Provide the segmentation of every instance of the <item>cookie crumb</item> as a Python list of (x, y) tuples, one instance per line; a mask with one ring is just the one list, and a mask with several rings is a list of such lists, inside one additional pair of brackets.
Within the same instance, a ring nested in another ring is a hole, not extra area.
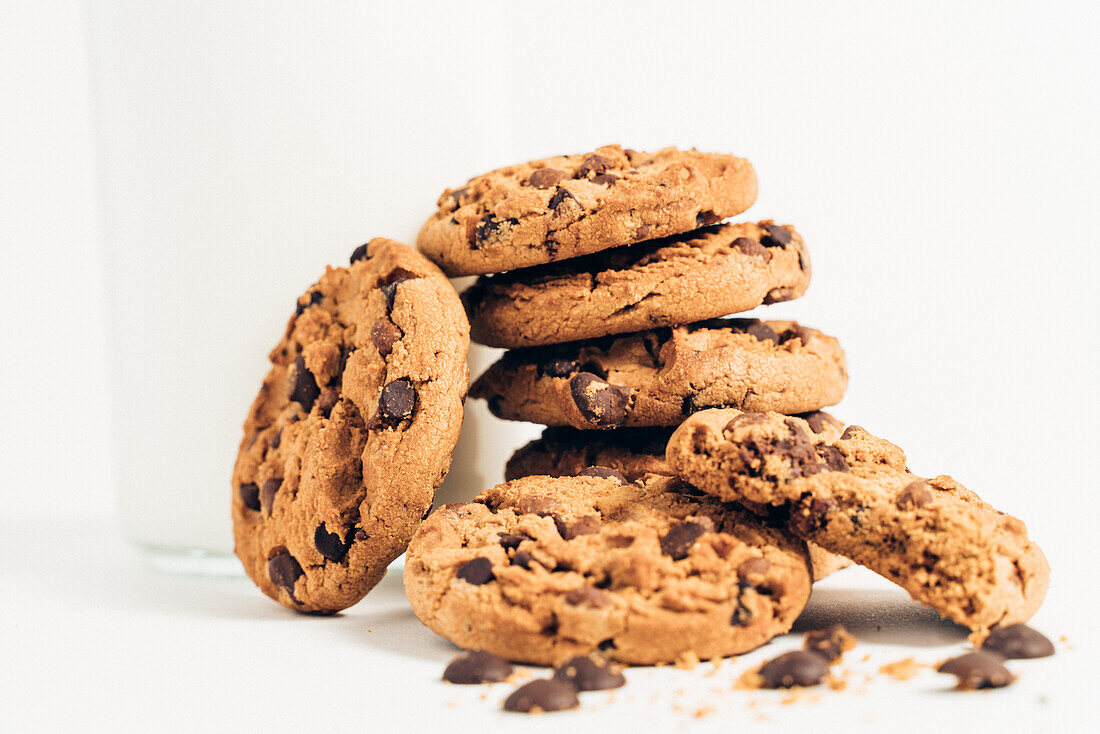
[(900, 681), (910, 680), (917, 675), (919, 669), (926, 666), (916, 662), (913, 656), (905, 659), (888, 663), (881, 666), (878, 672), (892, 677)]
[[(759, 672), (761, 666), (758, 665), (745, 671), (735, 682), (733, 686), (733, 690), (759, 690), (763, 688), (764, 681)], [(755, 701), (750, 705), (755, 705)]]
[(713, 707), (703, 707), (698, 709), (694, 712), (693, 717), (699, 719), (704, 718), (714, 713), (716, 709)]
[(694, 652), (688, 651), (679, 656), (674, 663), (674, 667), (683, 670), (693, 670), (700, 662), (700, 660)]

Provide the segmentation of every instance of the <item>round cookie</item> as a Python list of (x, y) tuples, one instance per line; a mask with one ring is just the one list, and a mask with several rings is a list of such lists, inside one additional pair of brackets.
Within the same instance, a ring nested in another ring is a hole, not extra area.
[(598, 650), (607, 657), (628, 664), (655, 664), (720, 657), (746, 652), (789, 630), (809, 597), (811, 579), (805, 544), (733, 505), (722, 504), (669, 477), (650, 477), (643, 486), (600, 477), (529, 477), (487, 489), (472, 503), (443, 506), (425, 521), (408, 547), (404, 576), (406, 592), (416, 615), (431, 629), (463, 648), (485, 650), (514, 661), (550, 665)]
[(905, 588), (913, 598), (934, 608), (943, 616), (982, 634), (991, 627), (1027, 621), (1041, 604), (1048, 586), (1049, 566), (1041, 550), (1028, 537), (1024, 523), (992, 507), (947, 475), (925, 480), (909, 472), (902, 449), (855, 426), (849, 426), (837, 440), (831, 442), (812, 436), (804, 420), (772, 413), (745, 413), (735, 410), (709, 410), (692, 416), (672, 434), (665, 457), (674, 470), (701, 490), (724, 500), (736, 500), (771, 516), (786, 515), (793, 533), (865, 566)]
[(745, 211), (756, 199), (757, 185), (754, 169), (746, 160), (729, 155), (667, 148), (650, 155), (611, 145), (589, 153), (554, 157), (506, 167), (473, 178), (460, 188), (446, 190), (438, 200), (438, 210), (423, 226), (418, 237), (418, 247), (450, 276), (498, 272), (572, 258), (616, 246), (677, 234), (715, 223)]
[(445, 276), (411, 247), (381, 237), (355, 250), (350, 267), (331, 268), (300, 299), (281, 341), (270, 354), (271, 367), (249, 411), (234, 471), (232, 510), (236, 551), (248, 574), (264, 593), (297, 612), (331, 613), (356, 603), (381, 579), (388, 564), (404, 551), (447, 471), (461, 425), (467, 382), (468, 325), (458, 297)]
[[(581, 431), (566, 427), (552, 427), (544, 430), (539, 438), (518, 449), (505, 465), (505, 480), (511, 480), (533, 475), (558, 476), (575, 476), (594, 467), (613, 469), (630, 481), (642, 480), (648, 474), (674, 476), (665, 458), (666, 446), (673, 428), (627, 428), (610, 431)], [(850, 565), (849, 559), (826, 551), (815, 544), (807, 543), (815, 581)], [(799, 415), (821, 441), (836, 441), (845, 425), (827, 413), (818, 411)]]
[(803, 240), (792, 227), (768, 222), (722, 224), (671, 237), (608, 250), (572, 260), (481, 278), (461, 295), (471, 322), (471, 339), (488, 346), (514, 348), (552, 344), (692, 322), (748, 311), (761, 305), (791, 300), (803, 295), (810, 281), (810, 264)]
[(844, 354), (835, 338), (789, 321), (761, 321), (754, 319), (716, 319), (710, 321), (574, 343), (507, 352), (471, 386), (471, 396), (487, 400), (491, 411), (500, 418), (584, 429), (678, 425), (686, 416), (709, 407), (726, 406), (791, 413), (814, 411), (838, 402), (845, 392), (847, 377)]

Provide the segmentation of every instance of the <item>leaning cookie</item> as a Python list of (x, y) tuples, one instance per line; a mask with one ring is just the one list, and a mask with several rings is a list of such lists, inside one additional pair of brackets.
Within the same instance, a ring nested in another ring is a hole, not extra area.
[(407, 595), (416, 615), (431, 629), (463, 648), (485, 650), (514, 661), (547, 665), (598, 650), (608, 658), (631, 664), (656, 664), (745, 653), (789, 629), (809, 598), (811, 579), (804, 543), (742, 510), (702, 495), (670, 477), (652, 477), (642, 486), (599, 477), (555, 478), (529, 477), (487, 489), (471, 504), (446, 505), (428, 517), (408, 547), (404, 576)]
[(471, 322), (471, 339), (488, 346), (512, 348), (546, 345), (703, 320), (750, 310), (761, 305), (791, 300), (804, 294), (810, 280), (809, 260), (803, 240), (793, 228), (766, 221), (759, 223), (723, 224), (664, 239), (604, 251), (578, 259), (482, 278), (461, 295)]
[(736, 500), (770, 514), (788, 513), (790, 529), (800, 537), (854, 560), (902, 586), (916, 599), (936, 609), (943, 616), (980, 633), (994, 626), (1026, 621), (1039, 608), (1048, 587), (1049, 566), (1041, 550), (1029, 539), (1023, 522), (996, 510), (947, 475), (925, 480), (908, 472), (905, 455), (898, 447), (853, 425), (832, 443), (812, 436), (803, 420), (776, 414), (742, 413), (736, 410), (713, 410), (694, 415), (673, 433), (665, 456), (675, 472), (706, 492), (725, 500)]
[(815, 411), (840, 401), (848, 384), (844, 354), (835, 338), (789, 321), (760, 321), (753, 319), (717, 319), (688, 325), (546, 347), (509, 351), (471, 386), (471, 396), (487, 400), (491, 411), (500, 418), (584, 429), (648, 426), (676, 426), (689, 414), (710, 407), (724, 406), (791, 413)]
[(266, 595), (299, 612), (335, 612), (357, 602), (381, 579), (388, 564), (404, 551), (449, 467), (451, 452), (457, 440), (468, 382), (468, 325), (458, 297), (443, 273), (410, 247), (390, 240), (376, 239), (354, 251), (350, 268), (330, 268), (299, 301), (282, 340), (270, 354), (271, 367), (248, 414), (232, 480), (235, 549), (248, 574)]
[(417, 245), (450, 276), (498, 272), (572, 258), (616, 246), (677, 234), (718, 222), (745, 211), (755, 200), (757, 189), (755, 172), (747, 161), (733, 156), (667, 148), (652, 154), (625, 150), (614, 144), (589, 153), (554, 157), (498, 169), (473, 178), (460, 188), (446, 190), (438, 200), (438, 211), (422, 226)]
[[(581, 431), (566, 427), (552, 427), (544, 430), (541, 437), (518, 449), (506, 463), (505, 480), (511, 480), (534, 475), (559, 476), (576, 476), (587, 472), (611, 470), (620, 474), (629, 481), (643, 480), (647, 474), (670, 476), (674, 475), (665, 458), (665, 450), (673, 428), (627, 428), (610, 431)], [(815, 581), (851, 564), (848, 559), (826, 551), (812, 543), (807, 543)], [(845, 426), (825, 411), (800, 414), (819, 440), (830, 442), (836, 440)]]

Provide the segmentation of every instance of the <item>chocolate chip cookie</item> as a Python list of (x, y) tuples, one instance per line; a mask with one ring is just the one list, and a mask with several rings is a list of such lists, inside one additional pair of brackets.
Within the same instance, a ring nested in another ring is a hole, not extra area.
[(486, 650), (513, 661), (550, 665), (598, 650), (606, 657), (625, 663), (652, 664), (726, 656), (747, 651), (788, 630), (810, 596), (811, 576), (804, 543), (733, 505), (723, 504), (669, 477), (650, 477), (643, 486), (600, 477), (553, 478), (529, 477), (487, 489), (473, 503), (446, 505), (427, 518), (407, 548), (404, 586), (414, 611), (424, 624), (461, 647)]
[(759, 223), (722, 224), (667, 238), (606, 250), (585, 257), (483, 278), (461, 295), (471, 322), (472, 340), (489, 346), (512, 348), (553, 344), (697, 321), (750, 310), (760, 305), (791, 300), (804, 294), (810, 280), (810, 264), (804, 243), (794, 228), (767, 221)]
[[(558, 476), (574, 476), (601, 469), (616, 472), (629, 481), (642, 480), (648, 474), (674, 476), (665, 458), (666, 447), (673, 428), (627, 428), (609, 431), (582, 431), (566, 427), (552, 427), (544, 430), (542, 436), (518, 449), (508, 461), (505, 470), (505, 480), (511, 480), (533, 475)], [(815, 581), (851, 564), (848, 559), (826, 551), (812, 543), (807, 543)], [(830, 442), (838, 438), (845, 425), (827, 413), (818, 411), (800, 415), (822, 441)]]
[(698, 323), (560, 345), (509, 351), (472, 385), (471, 396), (487, 400), (491, 411), (500, 418), (582, 429), (678, 425), (687, 415), (710, 407), (723, 406), (794, 413), (818, 410), (841, 400), (848, 382), (844, 354), (835, 338), (789, 321), (761, 321), (753, 319), (717, 319)]
[(583, 154), (560, 156), (502, 168), (470, 179), (463, 187), (446, 190), (438, 200), (438, 211), (422, 226), (417, 245), (450, 276), (498, 272), (572, 258), (616, 246), (678, 234), (715, 223), (745, 211), (756, 199), (757, 187), (755, 172), (747, 161), (733, 156), (667, 148), (651, 155), (611, 145)]
[(1028, 537), (1024, 523), (996, 510), (947, 475), (925, 480), (909, 472), (903, 450), (857, 426), (850, 426), (832, 443), (813, 436), (804, 420), (776, 414), (745, 413), (735, 410), (713, 410), (693, 415), (673, 433), (665, 457), (679, 476), (723, 500), (736, 500), (772, 516), (785, 516), (793, 533), (864, 565), (903, 587), (916, 599), (936, 609), (943, 616), (981, 633), (993, 626), (1025, 621), (1041, 606), (1048, 585), (1049, 567), (1041, 550)]
[(269, 596), (296, 611), (330, 613), (355, 604), (381, 579), (388, 564), (404, 551), (446, 472), (459, 433), (468, 381), (468, 324), (456, 293), (440, 270), (407, 245), (376, 238), (353, 252), (350, 267), (330, 268), (299, 300), (281, 341), (270, 354), (271, 367), (249, 411), (232, 479), (235, 549), (251, 579)]

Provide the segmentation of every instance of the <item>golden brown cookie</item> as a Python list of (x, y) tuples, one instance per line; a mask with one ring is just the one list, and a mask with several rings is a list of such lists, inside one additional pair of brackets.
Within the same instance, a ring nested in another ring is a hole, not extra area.
[(708, 493), (725, 500), (735, 500), (773, 515), (786, 513), (793, 533), (865, 566), (905, 588), (914, 598), (936, 609), (941, 615), (980, 633), (994, 626), (1026, 621), (1040, 607), (1048, 586), (1049, 566), (1041, 550), (1029, 539), (1023, 522), (996, 510), (947, 475), (925, 480), (909, 472), (902, 449), (851, 425), (832, 443), (813, 436), (803, 420), (777, 414), (742, 413), (736, 410), (711, 410), (693, 415), (672, 434), (666, 458), (676, 473)]
[(757, 189), (756, 175), (748, 161), (733, 156), (667, 148), (650, 155), (610, 145), (589, 153), (554, 157), (498, 169), (476, 177), (457, 189), (447, 189), (438, 200), (438, 211), (423, 225), (418, 238), (418, 247), (451, 276), (492, 273), (568, 259), (613, 247), (677, 234), (719, 222), (746, 210), (755, 200)]
[(468, 325), (456, 292), (442, 273), (412, 248), (380, 237), (354, 251), (350, 267), (330, 268), (301, 299), (281, 341), (270, 354), (271, 367), (249, 412), (234, 471), (232, 508), (236, 551), (250, 577), (266, 595), (299, 612), (333, 612), (358, 602), (382, 577), (388, 564), (404, 551), (446, 473), (462, 422), (462, 407), (468, 384)]
[(805, 245), (793, 227), (766, 222), (716, 225), (669, 238), (606, 250), (580, 258), (481, 278), (461, 295), (470, 318), (472, 340), (489, 346), (515, 348), (552, 344), (692, 322), (750, 310), (761, 305), (791, 300), (804, 294), (810, 280), (810, 267)]
[[(544, 430), (539, 438), (518, 449), (508, 461), (505, 470), (505, 480), (511, 480), (533, 475), (558, 476), (576, 476), (586, 472), (611, 471), (619, 473), (628, 481), (643, 480), (647, 474), (674, 476), (665, 458), (666, 447), (673, 428), (627, 428), (610, 431), (582, 431), (566, 427), (552, 427)], [(851, 564), (851, 560), (826, 551), (812, 543), (808, 543), (815, 581)], [(827, 413), (818, 411), (800, 415), (822, 441), (830, 442), (839, 437), (845, 425)]]
[(844, 354), (835, 338), (789, 321), (761, 321), (753, 319), (717, 319), (694, 324), (553, 346), (509, 351), (472, 385), (471, 396), (487, 400), (491, 411), (500, 418), (583, 429), (677, 425), (692, 412), (718, 406), (796, 413), (814, 411), (838, 402), (845, 392), (847, 377)]
[(405, 589), (414, 611), (424, 624), (461, 647), (485, 650), (514, 661), (548, 665), (594, 651), (624, 663), (651, 664), (720, 657), (747, 651), (788, 630), (808, 599), (812, 579), (804, 544), (735, 506), (720, 503), (669, 477), (651, 477), (643, 486), (600, 477), (555, 478), (531, 477), (491, 487), (470, 504), (444, 505), (423, 523), (406, 552)]

